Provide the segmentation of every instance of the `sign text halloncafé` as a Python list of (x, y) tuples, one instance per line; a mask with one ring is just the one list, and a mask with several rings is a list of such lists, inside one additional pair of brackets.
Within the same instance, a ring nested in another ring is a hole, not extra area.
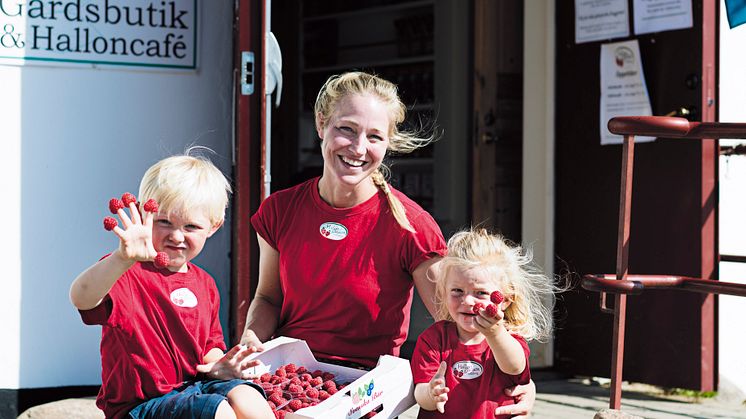
[(125, 66), (188, 69), (196, 69), (197, 0), (4, 0), (0, 0), (0, 62), (19, 64), (30, 63), (79, 63), (121, 65)]

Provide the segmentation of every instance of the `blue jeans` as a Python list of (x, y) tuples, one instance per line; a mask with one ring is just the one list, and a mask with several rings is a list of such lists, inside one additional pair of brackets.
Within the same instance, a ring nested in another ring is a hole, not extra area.
[(220, 403), (225, 400), (228, 393), (238, 385), (246, 384), (255, 389), (266, 398), (263, 389), (252, 381), (234, 379), (232, 380), (213, 380), (190, 382), (186, 382), (181, 386), (162, 396), (148, 400), (137, 406), (129, 412), (129, 418), (136, 419), (176, 418), (183, 419), (213, 419)]

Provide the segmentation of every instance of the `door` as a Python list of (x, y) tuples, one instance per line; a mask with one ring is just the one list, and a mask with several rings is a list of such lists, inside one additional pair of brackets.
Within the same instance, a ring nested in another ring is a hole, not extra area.
[(237, 0), (234, 21), (234, 102), (234, 153), (233, 172), (234, 186), (232, 217), (233, 228), (232, 249), (232, 260), (233, 266), (232, 279), (230, 331), (226, 331), (229, 343), (237, 343), (242, 335), (247, 311), (256, 287), (258, 267), (258, 246), (250, 226), (250, 217), (258, 207), (263, 188), (263, 178), (261, 174), (263, 143), (261, 139), (265, 133), (265, 114), (266, 101), (264, 91), (264, 44), (266, 1)]
[[(556, 102), (556, 253), (562, 263), (555, 272), (614, 273), (621, 164), (621, 145), (601, 146), (599, 136), (599, 55), (602, 42), (574, 43), (574, 2), (556, 2), (557, 45)], [(714, 140), (685, 142), (658, 138), (654, 143), (637, 144), (635, 154), (629, 265), (630, 273), (651, 274), (673, 274), (707, 278), (717, 278), (716, 181), (717, 146)], [(664, 291), (647, 291), (627, 299), (627, 331), (624, 356), (623, 379), (672, 387), (713, 390), (717, 383), (715, 296)], [(639, 41), (642, 64), (654, 115), (665, 115), (682, 107), (691, 110), (691, 120), (714, 121), (716, 116), (714, 90), (717, 1), (693, 0), (693, 28), (634, 36)], [(566, 294), (560, 305), (555, 354), (557, 366), (566, 373), (610, 377), (613, 316), (600, 312), (598, 294), (582, 290), (578, 285), (575, 290)], [(631, 29), (633, 4), (629, 1)]]

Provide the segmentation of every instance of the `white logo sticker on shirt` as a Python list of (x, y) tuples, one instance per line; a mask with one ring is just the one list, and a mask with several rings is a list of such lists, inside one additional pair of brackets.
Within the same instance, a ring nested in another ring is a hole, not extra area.
[(198, 302), (196, 297), (194, 293), (187, 288), (180, 288), (171, 292), (170, 297), (172, 303), (180, 307), (191, 308), (196, 307)]
[(483, 372), (483, 367), (479, 363), (472, 361), (460, 361), (455, 363), (452, 367), (452, 372), (454, 376), (459, 379), (473, 379), (477, 378), (481, 376)]
[(348, 234), (348, 230), (344, 225), (334, 222), (325, 222), (321, 224), (321, 225), (319, 230), (320, 234), (328, 239), (337, 241), (345, 238)]

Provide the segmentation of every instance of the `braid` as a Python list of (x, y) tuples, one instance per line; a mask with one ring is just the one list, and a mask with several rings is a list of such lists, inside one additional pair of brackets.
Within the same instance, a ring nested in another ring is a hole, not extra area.
[(371, 178), (376, 186), (383, 191), (387, 198), (387, 200), (394, 216), (398, 223), (402, 228), (416, 234), (416, 231), (407, 218), (405, 208), (401, 202), (392, 192), (382, 172), (379, 169), (371, 174)]

